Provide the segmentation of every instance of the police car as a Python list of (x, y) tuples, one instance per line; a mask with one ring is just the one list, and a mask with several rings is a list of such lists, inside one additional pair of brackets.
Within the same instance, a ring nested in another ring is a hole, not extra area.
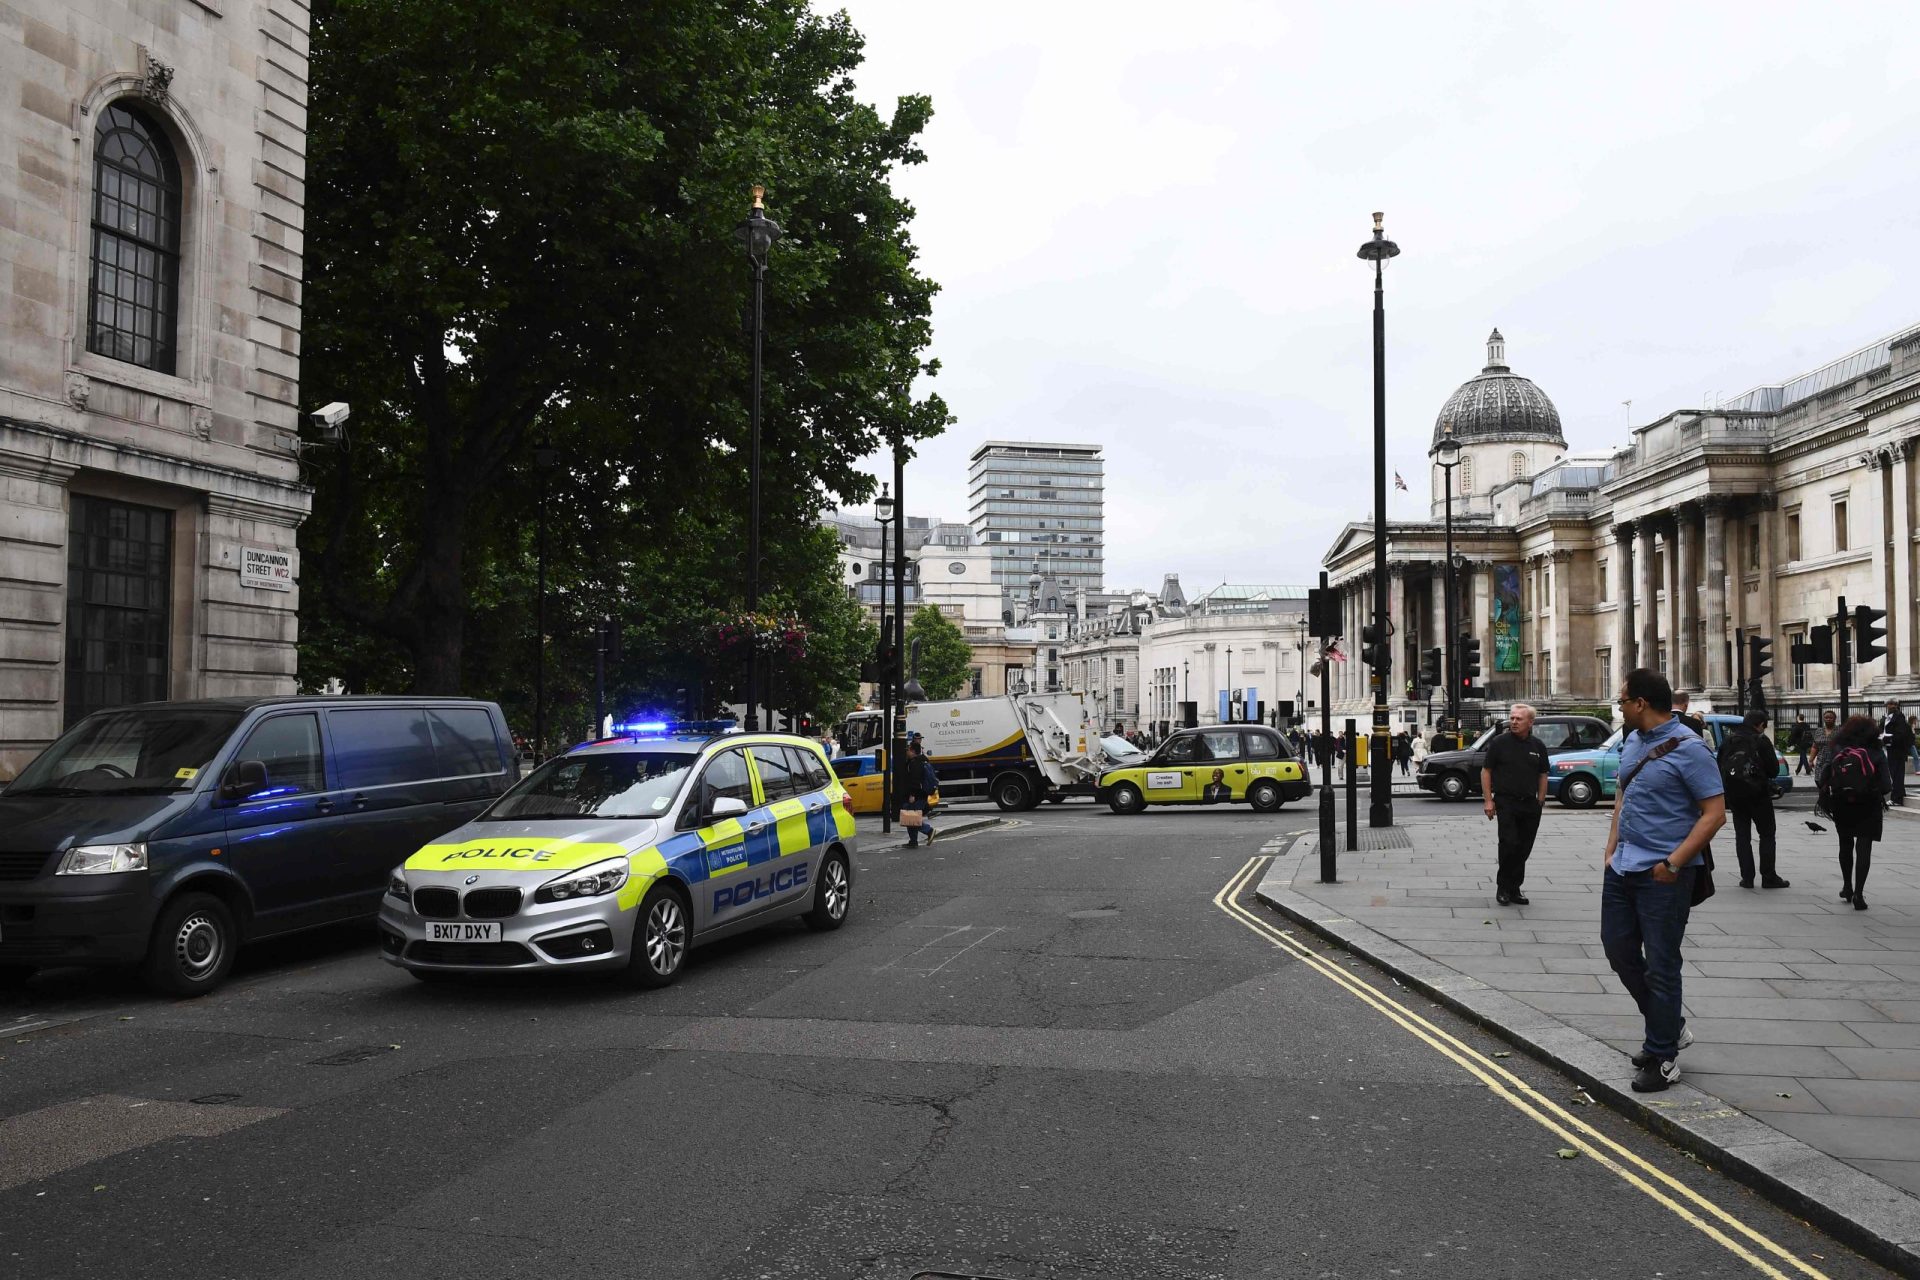
[(470, 822), (418, 850), (392, 872), (379, 917), (384, 958), (424, 980), (464, 971), (589, 969), (621, 971), (643, 988), (665, 986), (680, 976), (689, 948), (797, 915), (816, 930), (840, 928), (850, 909), (856, 825), (846, 795), (816, 743), (786, 734), (715, 732), (716, 726), (628, 725), (620, 736), (583, 745), (542, 765)]

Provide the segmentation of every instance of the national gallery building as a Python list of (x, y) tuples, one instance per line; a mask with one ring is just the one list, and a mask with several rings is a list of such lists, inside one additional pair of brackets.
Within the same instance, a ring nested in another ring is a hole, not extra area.
[[(1920, 695), (1920, 581), (1916, 581), (1916, 439), (1920, 437), (1920, 326), (1775, 384), (1757, 387), (1713, 410), (1680, 410), (1633, 429), (1631, 446), (1618, 452), (1570, 453), (1553, 403), (1533, 382), (1511, 371), (1498, 329), (1489, 338), (1486, 366), (1448, 399), (1434, 422), (1431, 519), (1387, 524), (1394, 722), (1427, 721), (1444, 712), (1444, 689), (1426, 703), (1411, 696), (1424, 650), (1445, 644), (1445, 501), (1452, 492), (1456, 631), (1480, 638), (1487, 704), (1463, 703), (1466, 722), (1522, 699), (1549, 709), (1608, 704), (1627, 670), (1653, 665), (1695, 696), (1695, 710), (1732, 710), (1746, 636), (1772, 637), (1774, 673), (1765, 692), (1776, 717), (1838, 704), (1834, 667), (1792, 665), (1789, 646), (1835, 613), (1839, 599), (1886, 609), (1887, 656), (1855, 670), (1855, 706)], [(1373, 525), (1349, 524), (1323, 558), (1330, 582), (1343, 592), (1347, 661), (1334, 663), (1333, 704), (1339, 714), (1364, 716), (1373, 699), (1357, 643), (1373, 597)], [(1460, 445), (1450, 484), (1438, 447), (1449, 437)]]

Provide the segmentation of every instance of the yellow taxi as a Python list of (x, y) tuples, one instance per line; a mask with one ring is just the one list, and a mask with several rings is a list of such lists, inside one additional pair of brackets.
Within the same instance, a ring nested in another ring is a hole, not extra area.
[[(831, 765), (847, 795), (850, 812), (857, 815), (876, 815), (881, 813), (885, 796), (881, 747), (870, 752), (834, 759)], [(936, 791), (929, 799), (936, 806), (939, 802), (939, 795)]]
[(1135, 814), (1152, 805), (1249, 803), (1257, 811), (1272, 812), (1288, 801), (1308, 797), (1312, 789), (1304, 768), (1275, 730), (1259, 725), (1225, 725), (1176, 731), (1146, 761), (1106, 771), (1099, 778), (1097, 795), (1117, 814)]

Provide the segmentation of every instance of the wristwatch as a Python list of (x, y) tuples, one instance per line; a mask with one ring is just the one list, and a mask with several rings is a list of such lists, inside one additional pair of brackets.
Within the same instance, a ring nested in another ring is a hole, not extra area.
[(1677, 877), (1679, 869), (1668, 859), (1662, 859), (1662, 863), (1669, 871), (1673, 875)]

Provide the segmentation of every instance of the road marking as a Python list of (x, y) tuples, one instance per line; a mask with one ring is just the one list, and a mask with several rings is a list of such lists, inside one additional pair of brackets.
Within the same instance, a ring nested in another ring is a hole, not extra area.
[[(1003, 926), (975, 926), (970, 924), (955, 926), (915, 926), (927, 928), (944, 928), (946, 932), (902, 956), (898, 956), (876, 969), (876, 973), (890, 969), (917, 974), (924, 977), (938, 972), (967, 952), (980, 945), (1007, 928)], [(910, 963), (916, 959), (932, 961), (939, 952), (934, 950), (959, 941), (977, 930), (981, 932), (929, 967)]]
[(1216, 907), (1280, 949), (1286, 950), (1481, 1080), (1495, 1095), (1666, 1208), (1766, 1276), (1786, 1280), (1788, 1274), (1736, 1238), (1740, 1235), (1803, 1275), (1819, 1280), (1829, 1278), (1784, 1247), (1554, 1102), (1510, 1070), (1484, 1058), (1477, 1050), (1234, 901), (1270, 860), (1254, 856), (1213, 898)]

